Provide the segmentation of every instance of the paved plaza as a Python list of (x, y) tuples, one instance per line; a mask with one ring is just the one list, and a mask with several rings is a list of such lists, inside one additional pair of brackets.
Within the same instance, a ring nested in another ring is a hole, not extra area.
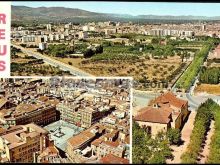
[(61, 120), (60, 120), (43, 127), (50, 132), (50, 138), (54, 140), (54, 144), (59, 148), (64, 151), (65, 151), (66, 147), (67, 140), (71, 137), (78, 134), (82, 131), (83, 131), (83, 128), (81, 128), (73, 124), (71, 124)]

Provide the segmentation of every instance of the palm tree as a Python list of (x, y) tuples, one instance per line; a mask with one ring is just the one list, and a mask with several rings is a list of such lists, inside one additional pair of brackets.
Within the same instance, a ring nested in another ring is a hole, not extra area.
[(182, 60), (183, 63), (184, 59), (185, 58), (189, 55), (186, 54), (189, 54), (185, 51), (182, 51), (180, 55), (180, 56)]
[(186, 62), (188, 58), (189, 60), (190, 54), (189, 52), (188, 52), (186, 52)]

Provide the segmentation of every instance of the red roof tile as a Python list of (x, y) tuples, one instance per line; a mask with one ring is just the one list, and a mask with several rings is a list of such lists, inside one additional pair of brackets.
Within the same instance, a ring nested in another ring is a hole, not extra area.
[(109, 154), (107, 155), (99, 160), (101, 161), (99, 162), (106, 164), (129, 164), (129, 160), (127, 159), (121, 158), (111, 154)]
[(103, 143), (109, 146), (114, 147), (118, 147), (119, 146), (119, 142), (105, 141)]
[(161, 106), (165, 104), (169, 104), (178, 108), (183, 108), (181, 107), (187, 104), (187, 101), (177, 98), (172, 92), (168, 92), (166, 93), (161, 95), (154, 100), (153, 99), (152, 104), (157, 104), (161, 105)]
[(91, 145), (98, 146), (100, 145), (98, 144), (100, 144), (104, 141), (101, 139), (98, 139), (94, 140), (91, 144)]
[(134, 120), (139, 121), (152, 122), (157, 123), (161, 123), (166, 124), (170, 122), (171, 121), (171, 117), (172, 109), (168, 108), (156, 108), (150, 107), (146, 107), (139, 110), (141, 111), (138, 115), (134, 117)]

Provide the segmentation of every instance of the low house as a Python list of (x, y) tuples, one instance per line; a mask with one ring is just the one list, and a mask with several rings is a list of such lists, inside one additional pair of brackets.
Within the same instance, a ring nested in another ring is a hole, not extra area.
[(153, 136), (155, 136), (158, 132), (162, 131), (166, 131), (170, 128), (175, 128), (180, 129), (182, 128), (189, 113), (188, 108), (188, 101), (183, 100), (174, 95), (171, 91), (161, 95), (155, 99), (151, 101), (149, 105), (146, 107), (142, 108), (138, 114), (134, 117), (134, 120), (143, 128), (149, 133)]

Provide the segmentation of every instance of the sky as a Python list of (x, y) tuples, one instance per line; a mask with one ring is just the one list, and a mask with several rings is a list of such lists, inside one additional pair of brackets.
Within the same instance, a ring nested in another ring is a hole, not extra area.
[(94, 2), (78, 1), (73, 2), (67, 1), (61, 1), (63, 2), (53, 1), (48, 2), (42, 1), (31, 2), (25, 1), (21, 1), (17, 2), (12, 2), (12, 5), (20, 6), (37, 7), (60, 7), (77, 8), (89, 11), (101, 13), (107, 13), (124, 14), (128, 14), (136, 16), (137, 15), (170, 15), (177, 16), (182, 15), (205, 16), (220, 16), (220, 3), (178, 3), (164, 2), (166, 3), (158, 2), (106, 2), (102, 2), (92, 1)]

